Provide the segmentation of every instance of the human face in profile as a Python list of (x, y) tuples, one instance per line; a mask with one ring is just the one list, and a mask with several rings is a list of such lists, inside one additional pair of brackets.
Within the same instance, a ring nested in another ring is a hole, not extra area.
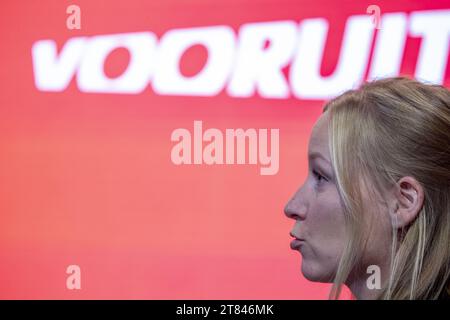
[[(327, 111), (320, 116), (313, 128), (310, 138), (308, 149), (308, 174), (306, 179), (285, 207), (285, 214), (296, 222), (290, 233), (293, 238), (291, 248), (300, 252), (302, 256), (301, 270), (305, 278), (311, 281), (326, 282), (333, 282), (346, 244), (348, 240), (342, 201), (338, 191), (335, 175), (331, 162), (328, 133), (329, 116)], [(365, 222), (362, 226), (366, 245), (357, 267), (349, 276), (346, 283), (357, 298), (367, 298), (375, 296), (378, 292), (368, 290), (365, 284), (367, 277), (366, 268), (370, 265), (377, 265), (383, 270), (387, 270), (391, 226), (388, 217), (388, 208), (378, 194), (369, 194), (367, 187), (362, 182), (360, 191), (364, 204), (364, 218)], [(386, 278), (387, 272), (381, 277)]]
[(328, 116), (325, 112), (318, 120), (313, 128), (308, 147), (308, 158), (309, 166), (307, 178), (285, 207), (285, 214), (296, 221), (290, 235), (295, 238), (291, 243), (291, 248), (300, 252), (302, 256), (302, 263), (301, 270), (306, 279), (313, 281), (329, 282), (333, 280), (345, 242), (345, 232), (344, 217), (338, 191), (334, 179), (334, 175), (330, 158), (328, 136)]

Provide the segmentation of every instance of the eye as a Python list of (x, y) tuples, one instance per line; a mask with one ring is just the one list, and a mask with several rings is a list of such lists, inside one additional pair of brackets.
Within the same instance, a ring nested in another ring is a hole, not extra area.
[(327, 181), (327, 179), (315, 170), (312, 171), (312, 172), (318, 182), (319, 185), (323, 180)]

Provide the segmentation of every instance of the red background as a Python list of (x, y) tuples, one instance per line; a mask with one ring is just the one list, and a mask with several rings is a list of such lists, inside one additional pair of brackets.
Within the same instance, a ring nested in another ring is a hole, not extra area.
[[(328, 19), (330, 27), (322, 69), (323, 76), (331, 73), (337, 60), (346, 19), (351, 15), (363, 14), (372, 1), (204, 0), (174, 1), (2, 1), (0, 13), (0, 269), (0, 299), (53, 299), (92, 298), (125, 299), (326, 299), (330, 285), (307, 282), (300, 273), (300, 254), (289, 249), (289, 233), (293, 222), (284, 216), (282, 207), (307, 176), (307, 148), (310, 131), (321, 112), (323, 101), (262, 99), (257, 94), (251, 98), (232, 98), (224, 92), (214, 97), (181, 97), (156, 95), (149, 86), (143, 93), (136, 95), (104, 94), (87, 94), (79, 91), (73, 79), (68, 89), (59, 93), (38, 91), (34, 85), (31, 45), (41, 39), (54, 39), (60, 48), (70, 37), (141, 31), (152, 31), (159, 37), (170, 29), (226, 24), (237, 32), (242, 23), (320, 17)], [(192, 128), (193, 120), (203, 120), (203, 128), (280, 128), (280, 169), (276, 176), (260, 176), (259, 167), (252, 165), (206, 166), (176, 166), (170, 161), (171, 133), (175, 128)], [(448, 1), (377, 1), (383, 13), (450, 7)], [(421, 40), (408, 38), (401, 73), (413, 74)], [(127, 65), (128, 53), (118, 50), (109, 56), (105, 66), (106, 74), (113, 76), (121, 73)], [(204, 52), (193, 49), (183, 57), (181, 69), (188, 74), (197, 72), (205, 60)], [(66, 267), (71, 264), (80, 265), (82, 273), (82, 290), (66, 290)], [(82, 30), (66, 29), (66, 7), (71, 4), (79, 5), (82, 12)], [(444, 84), (450, 84), (448, 67)]]

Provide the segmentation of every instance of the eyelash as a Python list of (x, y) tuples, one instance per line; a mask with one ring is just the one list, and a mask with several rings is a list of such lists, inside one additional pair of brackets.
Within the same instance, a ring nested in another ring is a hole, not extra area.
[(321, 178), (326, 181), (328, 180), (322, 175), (315, 170), (312, 171), (314, 176), (315, 176), (317, 181), (318, 181), (318, 183), (319, 185), (321, 181), (320, 178)]

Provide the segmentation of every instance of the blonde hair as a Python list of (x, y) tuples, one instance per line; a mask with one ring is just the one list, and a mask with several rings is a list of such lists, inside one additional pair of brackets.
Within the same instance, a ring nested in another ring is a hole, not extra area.
[(386, 188), (393, 186), (402, 176), (413, 176), (421, 185), (424, 192), (424, 200), (423, 205), (415, 220), (405, 228), (398, 230), (393, 227), (390, 258), (389, 277), (378, 299), (437, 299), (448, 281), (450, 273), (450, 92), (442, 86), (422, 83), (402, 77), (379, 80), (364, 84), (359, 89), (348, 91), (327, 103), (322, 110), (330, 115), (329, 134), (331, 160), (336, 177), (336, 183), (342, 204), (349, 237), (339, 263), (329, 298), (335, 299), (339, 297), (342, 286), (361, 261), (367, 241), (362, 227), (366, 222), (363, 217), (364, 207), (361, 191), (362, 182), (369, 191), (369, 195), (381, 195)]

